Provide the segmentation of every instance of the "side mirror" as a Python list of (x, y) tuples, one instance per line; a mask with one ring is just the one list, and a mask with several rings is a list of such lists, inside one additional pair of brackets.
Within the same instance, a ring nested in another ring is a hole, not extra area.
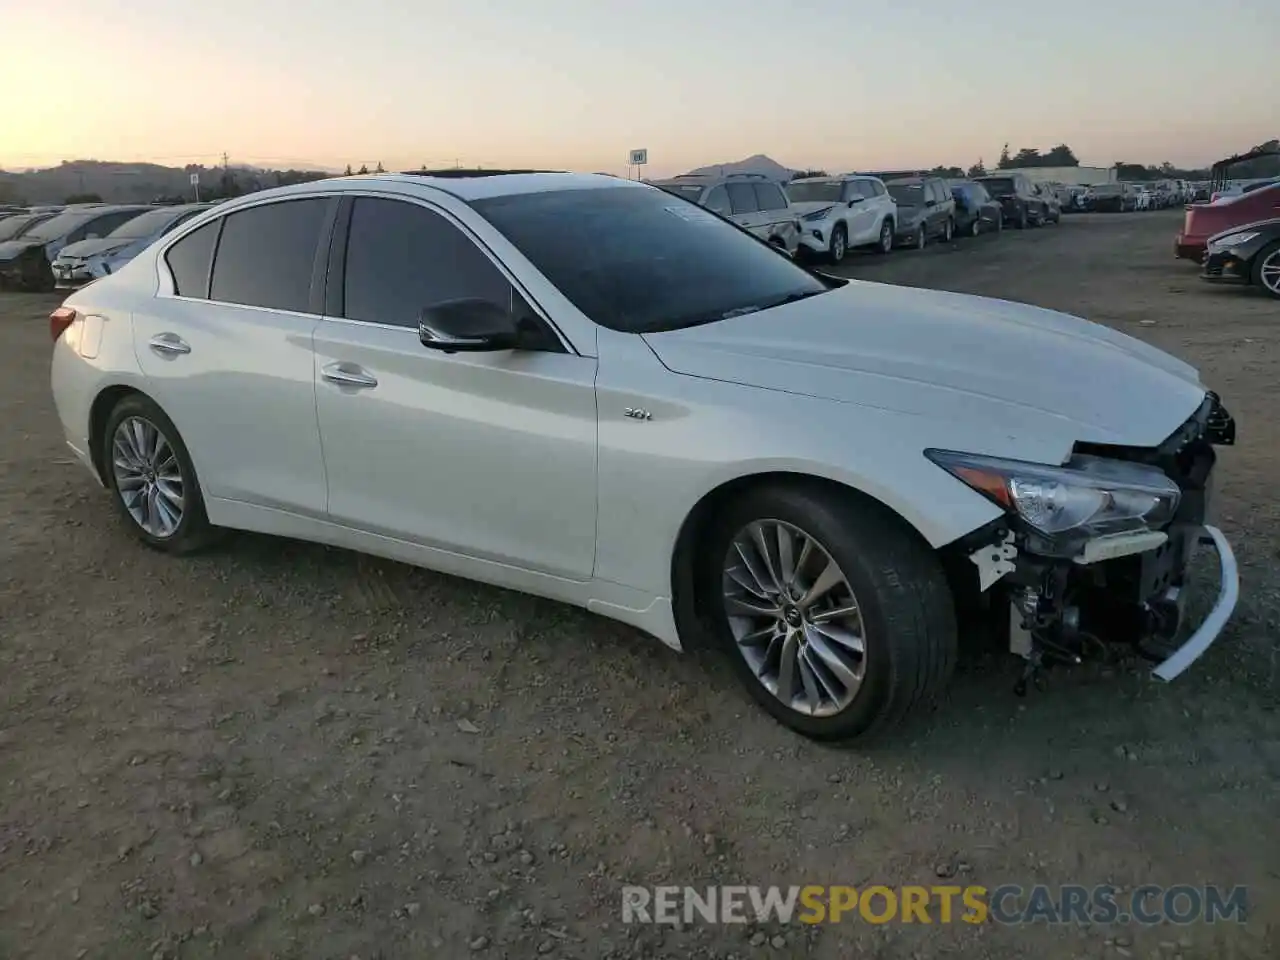
[(519, 335), (517, 322), (508, 309), (493, 302), (476, 298), (463, 298), (439, 303), (422, 309), (418, 326), (419, 338), (424, 346), (448, 353), (463, 351), (468, 352), (497, 351), (514, 349), (518, 345)]
[(859, 196), (848, 199), (848, 207), (852, 207), (861, 202), (866, 198)]

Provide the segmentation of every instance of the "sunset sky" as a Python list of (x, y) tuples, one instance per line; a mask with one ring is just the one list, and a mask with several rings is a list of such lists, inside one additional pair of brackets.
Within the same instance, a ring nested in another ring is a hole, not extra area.
[(1108, 165), (1116, 160), (1198, 166), (1280, 135), (1280, 92), (1273, 85), (1280, 42), (1280, 0), (1004, 0), (798, 1), (790, 4), (732, 3), (721, 0), (471, 0), (315, 0), (293, 4), (230, 0), (64, 0), (56, 6), (0, 0), (0, 88), (8, 93), (0, 126), (0, 165), (10, 169), (53, 164), (63, 159), (148, 160), (174, 165), (217, 162), (225, 150), (235, 163), (333, 168), (381, 161), (390, 169), (431, 165), (525, 165), (622, 172), (629, 148), (648, 148), (652, 176), (764, 153), (789, 166), (842, 170), (994, 162), (1001, 148), (1069, 143), (1084, 164)]

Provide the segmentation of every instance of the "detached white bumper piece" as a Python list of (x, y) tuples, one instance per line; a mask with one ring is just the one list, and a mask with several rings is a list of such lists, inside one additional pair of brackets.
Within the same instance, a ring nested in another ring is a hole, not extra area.
[(1238, 601), (1239, 587), (1238, 567), (1233, 553), (1225, 537), (1216, 526), (1206, 525), (1202, 528), (1201, 543), (1213, 545), (1219, 560), (1220, 574), (1219, 595), (1213, 607), (1201, 625), (1181, 647), (1152, 671), (1153, 677), (1167, 682), (1177, 677), (1196, 661), (1217, 638), (1227, 623)]

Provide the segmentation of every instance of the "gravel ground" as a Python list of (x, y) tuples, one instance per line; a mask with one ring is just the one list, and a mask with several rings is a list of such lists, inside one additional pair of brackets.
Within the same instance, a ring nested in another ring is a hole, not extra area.
[[(1222, 456), (1221, 521), (1243, 564), (1243, 598), (1228, 632), (1190, 674), (1161, 687), (1130, 663), (1054, 672), (1047, 691), (1014, 698), (1015, 663), (989, 655), (964, 663), (943, 708), (870, 751), (825, 748), (794, 737), (753, 708), (714, 658), (677, 655), (626, 628), (573, 609), (338, 550), (242, 534), (197, 559), (175, 560), (137, 546), (63, 446), (47, 388), (49, 297), (4, 294), (0, 304), (0, 909), (0, 958), (738, 957), (1275, 957), (1279, 955), (1280, 671), (1280, 514), (1277, 507), (1277, 305), (1247, 292), (1206, 288), (1170, 251), (1175, 213), (1069, 217), (1059, 226), (881, 258), (856, 255), (841, 269), (861, 278), (1005, 297), (1090, 316), (1192, 360), (1238, 418), (1241, 445)], [(953, 925), (625, 926), (619, 921), (622, 884), (935, 884), (1216, 884), (1249, 886), (1250, 922), (1170, 928)]]

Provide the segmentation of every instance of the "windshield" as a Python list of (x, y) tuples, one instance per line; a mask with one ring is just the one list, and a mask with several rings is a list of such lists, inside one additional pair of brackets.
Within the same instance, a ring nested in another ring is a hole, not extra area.
[(29, 239), (44, 242), (56, 240), (70, 233), (83, 224), (101, 215), (101, 211), (78, 211), (59, 214), (41, 224), (26, 234), (25, 239)]
[(668, 192), (684, 198), (692, 202), (697, 203), (701, 196), (705, 186), (701, 184), (671, 183), (659, 183), (655, 185)]
[(838, 181), (793, 181), (787, 185), (786, 190), (791, 203), (816, 202), (828, 202), (835, 203), (841, 201), (842, 184)]
[(37, 223), (43, 218), (39, 215), (18, 215), (0, 219), (0, 242), (11, 240), (20, 236), (23, 230), (33, 223)]
[(180, 214), (170, 209), (162, 209), (141, 214), (118, 227), (106, 236), (112, 240), (128, 239), (143, 239), (161, 231)]
[(886, 185), (890, 195), (899, 205), (910, 206), (922, 206), (924, 202), (923, 186), (919, 184), (895, 184), (891, 183)]
[(725, 220), (694, 205), (652, 189), (630, 186), (517, 194), (474, 201), (472, 205), (586, 316), (609, 329), (632, 333), (672, 330), (723, 319), (825, 292), (829, 287), (773, 248)]
[(999, 195), (1012, 194), (1016, 193), (1015, 185), (1012, 179), (1008, 178), (996, 178), (994, 179), (987, 179), (982, 181), (983, 186), (993, 195)]

